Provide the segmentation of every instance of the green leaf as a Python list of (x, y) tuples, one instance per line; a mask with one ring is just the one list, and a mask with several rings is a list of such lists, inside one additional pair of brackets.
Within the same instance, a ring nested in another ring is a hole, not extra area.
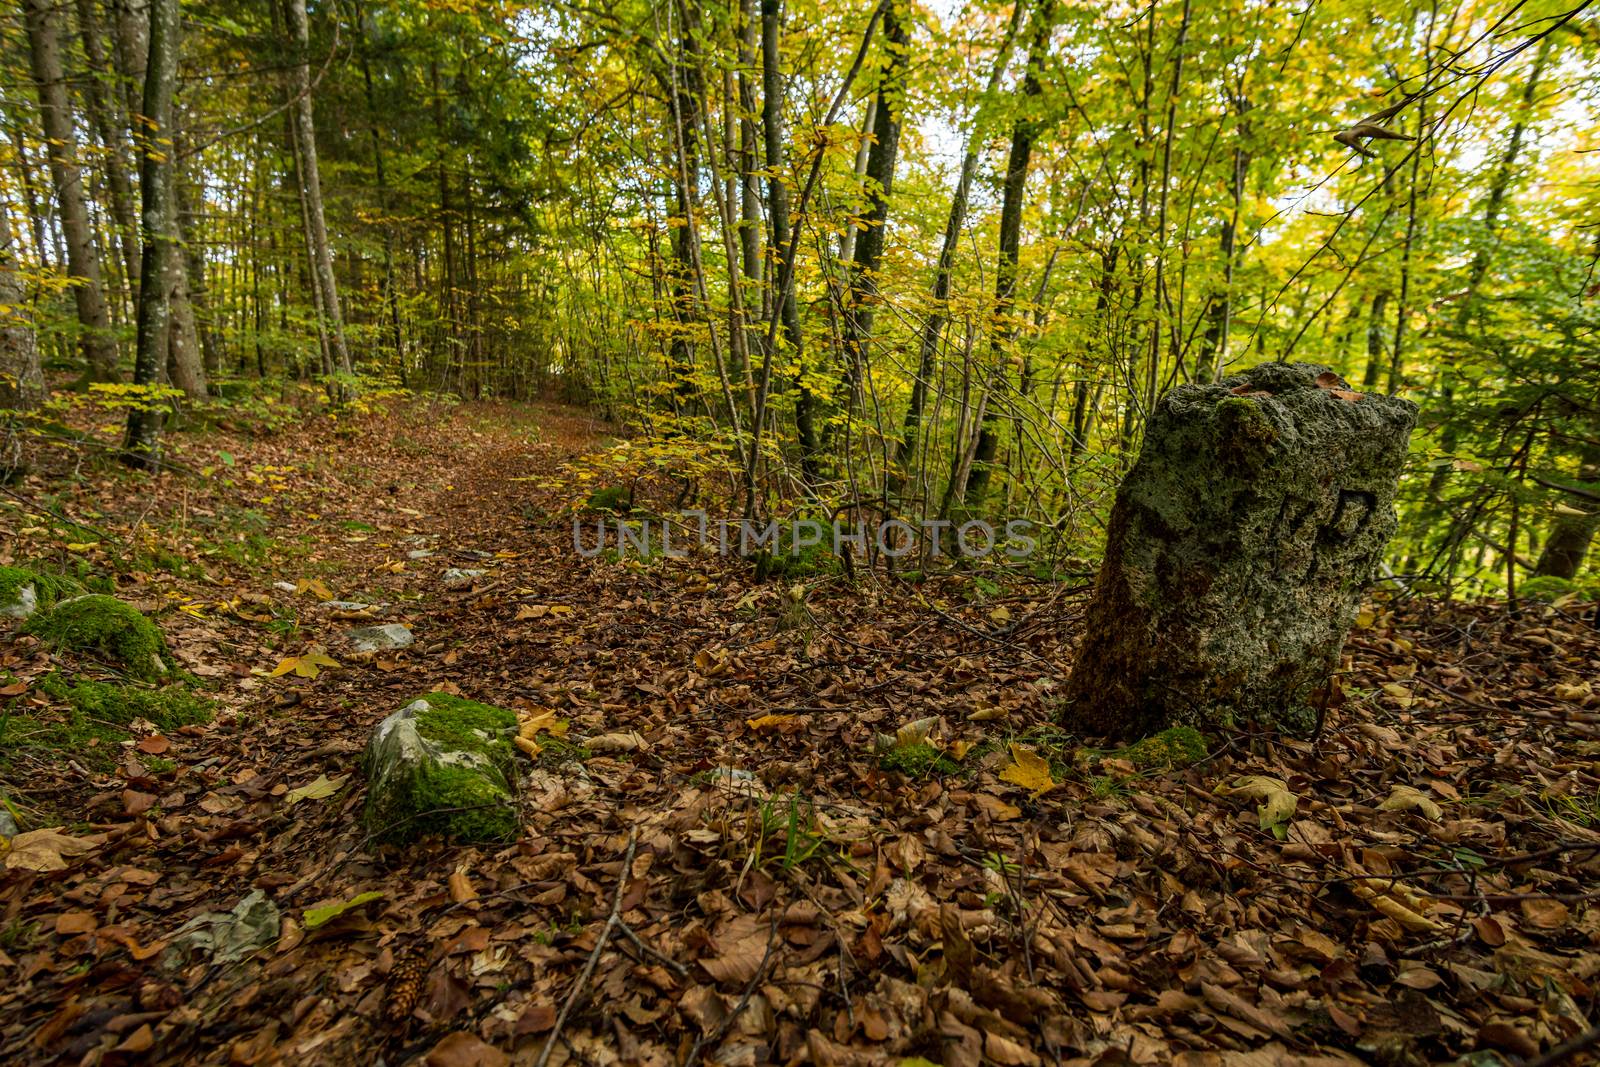
[(304, 928), (308, 931), (316, 929), (355, 909), (382, 898), (384, 894), (380, 891), (369, 891), (360, 894), (350, 900), (321, 907), (307, 909), (303, 912)]

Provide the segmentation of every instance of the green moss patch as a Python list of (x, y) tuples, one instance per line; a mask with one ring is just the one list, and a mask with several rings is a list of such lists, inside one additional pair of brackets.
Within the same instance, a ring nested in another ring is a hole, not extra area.
[(944, 774), (957, 774), (960, 768), (931, 744), (925, 742), (891, 749), (880, 756), (880, 767), (885, 770), (901, 773), (913, 778), (923, 778), (935, 773)]
[(36, 635), (55, 648), (95, 657), (121, 669), (134, 678), (153, 682), (164, 677), (175, 667), (160, 629), (136, 609), (110, 595), (90, 594), (63, 601), (50, 611), (36, 614), (24, 625), (24, 631)]
[(40, 681), (38, 691), (60, 703), (55, 707), (19, 713), (0, 712), (0, 766), (13, 763), (18, 755), (29, 751), (42, 757), (59, 753), (97, 771), (114, 766), (123, 744), (132, 736), (129, 727), (136, 721), (146, 721), (166, 731), (211, 720), (214, 704), (180, 686), (151, 689), (84, 680), (75, 683), (57, 673)]
[(46, 609), (52, 607), (59, 601), (80, 591), (77, 583), (69, 579), (18, 566), (0, 566), (0, 609), (18, 602), (24, 590), (31, 587), (38, 609)]
[(1192, 727), (1180, 726), (1167, 729), (1111, 753), (1111, 757), (1126, 760), (1139, 770), (1161, 770), (1186, 766), (1205, 758), (1208, 753), (1203, 737)]
[(138, 720), (147, 721), (164, 730), (175, 730), (185, 726), (210, 722), (215, 707), (211, 700), (197, 695), (182, 685), (170, 685), (156, 690), (85, 680), (72, 684), (58, 674), (47, 676), (40, 686), (41, 691), (70, 705), (74, 712), (87, 718), (124, 726)]
[(423, 738), (451, 748), (481, 752), (494, 758), (510, 758), (509, 734), (515, 731), (518, 721), (514, 711), (443, 693), (429, 693), (415, 699), (427, 704), (427, 710), (419, 712), (416, 718), (418, 732)]

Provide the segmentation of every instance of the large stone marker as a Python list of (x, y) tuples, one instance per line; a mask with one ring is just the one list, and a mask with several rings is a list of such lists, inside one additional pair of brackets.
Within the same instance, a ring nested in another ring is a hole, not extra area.
[(1295, 733), (1315, 725), (1314, 700), (1335, 667), (1364, 587), (1397, 525), (1393, 502), (1417, 408), (1407, 400), (1355, 392), (1333, 373), (1318, 365), (1267, 363), (1212, 385), (1180, 385), (1157, 402), (1139, 458), (1118, 492), (1085, 636), (1066, 688), (1065, 721), (1085, 733), (1140, 737), (1174, 724), (1203, 726), (1254, 723)]

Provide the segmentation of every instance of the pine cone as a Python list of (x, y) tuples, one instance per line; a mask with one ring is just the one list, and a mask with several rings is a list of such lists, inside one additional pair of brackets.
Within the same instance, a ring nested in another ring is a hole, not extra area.
[(420, 953), (414, 953), (396, 963), (388, 976), (383, 1014), (387, 1022), (397, 1026), (403, 1024), (410, 1016), (420, 996), (429, 967), (426, 957)]

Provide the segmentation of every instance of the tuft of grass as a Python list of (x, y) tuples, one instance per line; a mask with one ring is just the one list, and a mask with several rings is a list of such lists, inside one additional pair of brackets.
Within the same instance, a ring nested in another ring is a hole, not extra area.
[(755, 866), (760, 867), (775, 862), (786, 872), (796, 869), (815, 857), (826, 841), (818, 829), (814, 805), (795, 793), (784, 798), (770, 797), (760, 806), (755, 845)]

